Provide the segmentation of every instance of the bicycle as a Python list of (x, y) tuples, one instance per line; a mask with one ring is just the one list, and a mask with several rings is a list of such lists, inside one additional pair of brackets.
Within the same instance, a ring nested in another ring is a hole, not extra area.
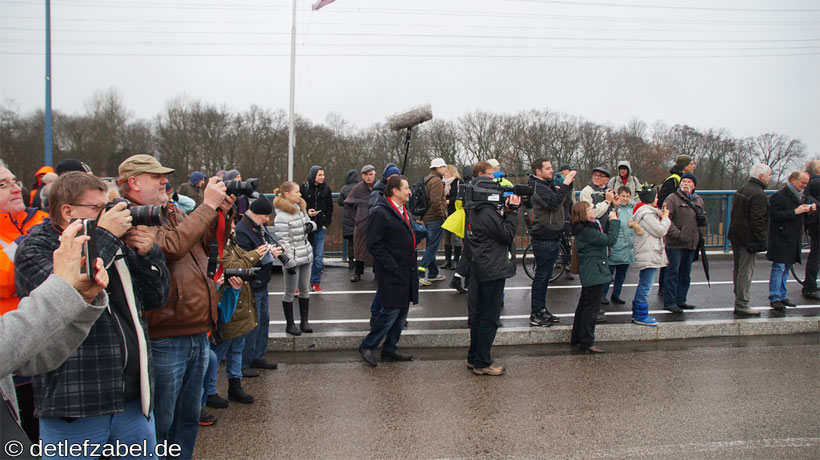
[[(559, 279), (566, 271), (570, 269), (571, 257), (571, 240), (568, 234), (562, 232), (560, 240), (560, 244), (559, 255), (556, 260), (549, 281), (553, 282)], [(522, 257), (522, 265), (525, 272), (530, 279), (534, 279), (536, 267), (536, 263), (532, 248), (533, 242), (531, 238), (529, 244), (525, 250)], [(531, 237), (532, 229), (532, 223), (527, 212), (524, 216), (526, 228), (526, 233)]]
[[(805, 282), (805, 268), (803, 268), (803, 274), (800, 276), (796, 270), (798, 264), (793, 264), (791, 268), (791, 273), (792, 277), (796, 280), (799, 285), (803, 286)], [(801, 240), (802, 242), (801, 246), (800, 251), (807, 250), (810, 248), (810, 240), (807, 231), (806, 233), (805, 229), (801, 236)], [(802, 266), (805, 267), (805, 265)]]

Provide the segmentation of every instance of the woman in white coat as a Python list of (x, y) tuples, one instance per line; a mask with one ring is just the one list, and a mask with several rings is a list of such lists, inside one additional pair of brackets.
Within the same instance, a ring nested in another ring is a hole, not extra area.
[(648, 315), (649, 307), (647, 297), (651, 289), (657, 270), (668, 265), (663, 238), (670, 227), (669, 212), (665, 207), (661, 211), (657, 207), (657, 191), (655, 187), (645, 184), (637, 193), (641, 201), (634, 208), (630, 226), (634, 223), (635, 232), (634, 239), (635, 268), (639, 270), (639, 280), (632, 306), (632, 321), (639, 325), (656, 326), (658, 321)]

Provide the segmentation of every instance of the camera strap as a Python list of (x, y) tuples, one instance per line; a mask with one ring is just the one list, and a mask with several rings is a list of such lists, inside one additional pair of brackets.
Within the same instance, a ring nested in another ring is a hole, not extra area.
[(218, 251), (219, 263), (213, 278), (217, 282), (223, 273), (223, 266), (221, 262), (223, 254), (225, 242), (225, 217), (223, 212), (221, 209), (216, 212), (218, 212), (218, 216), (216, 236)]

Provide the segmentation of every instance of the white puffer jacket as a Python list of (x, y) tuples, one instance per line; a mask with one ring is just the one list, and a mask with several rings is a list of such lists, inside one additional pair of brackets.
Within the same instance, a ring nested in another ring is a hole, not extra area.
[(632, 221), (637, 222), (643, 231), (640, 236), (636, 230), (634, 237), (634, 247), (635, 261), (633, 266), (639, 270), (650, 268), (660, 268), (668, 265), (668, 261), (664, 247), (663, 237), (665, 236), (670, 226), (670, 222), (669, 218), (660, 220), (660, 209), (644, 204), (637, 209), (633, 214)]
[(302, 206), (295, 205), (281, 197), (276, 197), (273, 204), (275, 208), (274, 229), (277, 238), (291, 260), (288, 266), (297, 266), (312, 263), (313, 256), (312, 247), (308, 240), (308, 233), (305, 225), (311, 225), (311, 232), (316, 230), (316, 225), (303, 210), (305, 201), (301, 200)]

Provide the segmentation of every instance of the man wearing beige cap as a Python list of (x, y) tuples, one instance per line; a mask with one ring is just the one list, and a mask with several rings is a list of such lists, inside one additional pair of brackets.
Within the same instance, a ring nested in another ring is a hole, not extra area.
[(229, 228), (227, 216), (235, 198), (227, 195), (225, 184), (215, 177), (210, 178), (204, 192), (203, 203), (187, 216), (174, 206), (165, 206), (168, 198), (165, 192), (166, 175), (175, 171), (162, 165), (150, 155), (135, 155), (125, 160), (119, 167), (118, 181), (122, 195), (136, 205), (163, 206), (164, 224), (157, 229), (156, 242), (163, 251), (172, 280), (168, 299), (164, 306), (146, 313), (155, 371), (155, 413), (157, 442), (167, 441), (181, 445), (180, 458), (191, 458), (199, 424), (202, 384), (208, 364), (209, 348), (207, 333), (215, 328), (218, 298), (215, 281), (207, 276), (208, 254), (210, 242), (218, 233), (218, 220), (227, 223), (222, 229)]
[(433, 158), (430, 167), (430, 174), (424, 180), (429, 207), (426, 213), (421, 217), (427, 229), (426, 248), (419, 267), (425, 269), (424, 273), (420, 280), (421, 285), (429, 286), (432, 281), (445, 280), (444, 276), (439, 274), (439, 270), (435, 259), (443, 231), (441, 227), (447, 216), (447, 205), (442, 178), (447, 167), (446, 162), (441, 158)]

